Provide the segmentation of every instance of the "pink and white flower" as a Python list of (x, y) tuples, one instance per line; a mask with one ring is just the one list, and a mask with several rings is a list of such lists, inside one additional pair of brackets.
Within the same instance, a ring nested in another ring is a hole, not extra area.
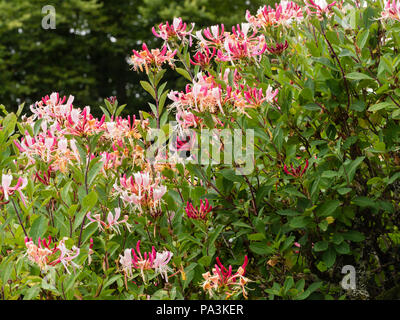
[(400, 0), (386, 0), (384, 9), (381, 13), (381, 18), (379, 19), (388, 19), (400, 21)]
[(97, 223), (99, 228), (104, 232), (108, 229), (114, 231), (118, 234), (120, 234), (120, 231), (119, 226), (124, 223), (130, 233), (131, 232), (130, 228), (133, 227), (127, 222), (128, 220), (128, 215), (125, 215), (123, 219), (120, 220), (121, 209), (119, 208), (115, 208), (115, 215), (113, 215), (111, 211), (108, 213), (106, 222), (101, 220), (100, 214), (91, 215), (91, 212), (88, 212), (86, 216), (90, 222), (85, 226), (85, 228), (89, 226), (93, 222)]
[(323, 19), (323, 15), (329, 15), (331, 11), (332, 7), (336, 5), (336, 1), (333, 2), (329, 4), (326, 0), (305, 0), (305, 3), (307, 7), (307, 13), (310, 15), (316, 15), (319, 19)]
[(25, 188), (27, 186), (28, 182), (27, 178), (23, 177), (19, 177), (17, 182), (15, 186), (11, 188), (11, 183), (13, 179), (13, 176), (11, 175), (6, 174), (2, 174), (2, 179), (1, 186), (3, 194), (3, 197), (5, 201), (9, 201), (9, 196), (13, 195), (16, 192), (18, 192), (24, 205), (26, 205), (25, 197), (21, 190)]
[(160, 253), (156, 251), (154, 246), (152, 246), (152, 250), (150, 252), (146, 252), (142, 255), (140, 249), (140, 245), (141, 241), (139, 240), (136, 245), (136, 248), (129, 249), (125, 249), (123, 255), (120, 255), (120, 259), (119, 261), (122, 267), (122, 271), (123, 271), (126, 277), (130, 278), (133, 274), (133, 269), (137, 269), (141, 271), (140, 272), (144, 281), (145, 281), (145, 271), (152, 270), (157, 274), (160, 274), (163, 279), (168, 283), (168, 272), (171, 272), (172, 270), (168, 265), (174, 253), (166, 250)]
[(192, 33), (195, 24), (191, 22), (191, 29), (189, 29), (187, 24), (183, 22), (182, 18), (176, 18), (175, 16), (171, 25), (168, 21), (164, 24), (162, 23), (157, 26), (158, 31), (154, 26), (152, 29), (153, 34), (157, 37), (162, 39), (166, 41), (170, 41), (176, 38), (183, 42), (187, 41), (186, 37), (189, 36), (189, 46), (192, 42)]
[(143, 43), (142, 48), (144, 50), (140, 51), (132, 50), (134, 54), (130, 57), (129, 63), (132, 64), (135, 71), (139, 69), (142, 73), (144, 69), (148, 74), (150, 67), (155, 68), (159, 70), (164, 63), (168, 63), (172, 68), (174, 67), (173, 58), (176, 54), (178, 50), (170, 51), (168, 50), (165, 44), (161, 50), (157, 49), (151, 49), (151, 52), (145, 43)]
[(295, 3), (291, 1), (282, 1), (278, 4), (275, 4), (275, 9), (269, 6), (260, 7), (257, 12), (256, 16), (252, 16), (248, 10), (246, 13), (246, 20), (256, 29), (260, 28), (265, 29), (272, 26), (273, 27), (280, 26), (288, 27), (294, 22), (299, 22), (303, 20), (303, 12), (301, 7)]

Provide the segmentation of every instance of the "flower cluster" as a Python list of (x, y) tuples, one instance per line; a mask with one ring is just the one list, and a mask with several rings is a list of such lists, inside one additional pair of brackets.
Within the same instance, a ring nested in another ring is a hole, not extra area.
[[(196, 32), (196, 37), (199, 41), (199, 51), (195, 54), (194, 59), (197, 61), (191, 63), (200, 65), (204, 68), (210, 64), (212, 58), (216, 55), (218, 61), (227, 61), (232, 62), (246, 59), (255, 61), (259, 60), (266, 49), (265, 35), (257, 35), (257, 31), (250, 31), (251, 24), (247, 23), (242, 23), (241, 25), (233, 26), (232, 33), (228, 32), (225, 32), (224, 25), (219, 26), (215, 26)], [(217, 49), (217, 55), (215, 53)]]
[(278, 43), (274, 46), (272, 45), (267, 47), (268, 52), (270, 52), (272, 54), (279, 55), (283, 53), (288, 47), (288, 43), (286, 39), (284, 43)]
[(221, 292), (225, 293), (227, 299), (241, 291), (243, 293), (243, 297), (247, 299), (247, 294), (245, 286), (250, 280), (244, 276), (248, 260), (246, 255), (243, 265), (238, 269), (236, 273), (232, 274), (232, 266), (230, 265), (227, 270), (220, 261), (219, 257), (216, 258), (217, 263), (212, 270), (212, 274), (209, 272), (203, 274), (204, 281), (202, 285), (203, 290), (208, 292), (211, 297), (214, 292), (222, 293)]
[[(49, 172), (61, 171), (65, 173), (68, 169), (68, 164), (83, 161), (80, 157), (75, 136), (85, 137), (101, 134), (99, 143), (109, 146), (111, 150), (100, 151), (97, 155), (91, 154), (91, 160), (99, 155), (103, 164), (102, 173), (107, 176), (107, 169), (117, 168), (126, 157), (132, 158), (133, 163), (143, 164), (143, 149), (133, 142), (142, 138), (138, 127), (146, 130), (148, 126), (148, 121), (141, 121), (134, 118), (111, 117), (110, 121), (105, 121), (105, 115), (99, 120), (91, 115), (89, 106), (82, 109), (72, 107), (74, 96), (60, 98), (59, 93), (52, 93), (31, 106), (32, 116), (26, 119), (26, 123), (31, 126), (33, 130), (38, 130), (37, 134), (33, 136), (27, 131), (20, 141), (14, 139), (14, 143), (20, 152), (20, 156), (28, 158), (28, 165), (36, 163), (37, 159), (47, 163)], [(35, 174), (35, 178), (48, 185), (48, 175)]]
[(182, 18), (174, 18), (171, 25), (168, 21), (164, 24), (162, 23), (157, 26), (158, 32), (154, 26), (152, 29), (152, 31), (155, 36), (162, 39), (166, 41), (170, 41), (176, 38), (183, 42), (183, 43), (187, 42), (186, 36), (189, 36), (189, 46), (192, 42), (192, 32), (194, 27), (194, 23), (191, 24), (192, 28), (189, 30), (187, 24), (182, 21)]
[(386, 0), (384, 9), (381, 14), (381, 19), (390, 19), (400, 21), (400, 0)]
[(22, 156), (26, 156), (31, 164), (35, 163), (37, 158), (41, 159), (44, 162), (48, 163), (51, 171), (57, 171), (66, 172), (68, 163), (75, 161), (80, 161), (79, 153), (74, 139), (68, 140), (63, 137), (59, 137), (53, 130), (49, 130), (46, 132), (40, 132), (37, 136), (31, 137), (27, 131), (19, 144), (15, 139), (14, 143), (19, 150)]
[(119, 183), (113, 184), (117, 195), (119, 195), (125, 204), (133, 204), (141, 212), (148, 208), (152, 213), (156, 213), (159, 209), (161, 199), (166, 191), (166, 187), (161, 184), (160, 177), (153, 178), (150, 172), (138, 172), (133, 174), (133, 176), (128, 177), (124, 174), (119, 180)]
[(222, 107), (223, 102), (221, 98), (222, 91), (221, 86), (217, 84), (214, 77), (210, 75), (209, 76), (199, 73), (193, 81), (193, 85), (187, 85), (184, 92), (171, 91), (167, 96), (174, 102), (171, 107), (175, 107), (179, 111), (187, 108), (198, 112), (205, 112), (216, 113), (219, 111), (224, 114)]
[(199, 220), (206, 220), (207, 218), (207, 214), (213, 210), (211, 209), (213, 209), (211, 205), (209, 205), (208, 199), (205, 199), (204, 204), (202, 200), (200, 200), (200, 207), (194, 207), (193, 204), (188, 201), (185, 210), (188, 217), (189, 218)]
[[(212, 114), (220, 114), (225, 115), (224, 106), (229, 105), (234, 107), (234, 111), (247, 115), (245, 108), (258, 108), (265, 102), (272, 103), (276, 101), (276, 97), (279, 91), (278, 89), (273, 89), (270, 85), (264, 93), (262, 89), (241, 85), (234, 83), (235, 87), (227, 86), (226, 91), (218, 84), (213, 76), (209, 76), (199, 73), (193, 81), (192, 85), (186, 85), (185, 92), (172, 91), (167, 95), (173, 102), (170, 107), (177, 109), (177, 119), (181, 128), (196, 127), (199, 122), (192, 112), (203, 113), (208, 112)], [(214, 120), (218, 122), (219, 118)]]
[(226, 34), (223, 45), (223, 48), (217, 52), (217, 56), (219, 61), (234, 61), (246, 59), (252, 59), (257, 57), (261, 58), (261, 56), (266, 50), (267, 46), (264, 35), (257, 36), (257, 31), (251, 32), (249, 23), (242, 23), (241, 27), (238, 25), (235, 29), (235, 27), (232, 28), (233, 32), (230, 34)]
[(210, 65), (213, 57), (216, 55), (216, 47), (212, 48), (212, 52), (211, 52), (209, 47), (208, 46), (204, 46), (204, 48), (200, 48), (193, 57), (193, 59), (194, 60), (190, 59), (191, 64), (200, 66), (204, 69)]
[(295, 3), (291, 1), (282, 1), (278, 4), (275, 4), (275, 9), (269, 6), (264, 6), (259, 8), (256, 15), (254, 16), (251, 15), (250, 11), (246, 11), (246, 20), (256, 29), (265, 29), (272, 26), (277, 26), (281, 25), (286, 27), (291, 25), (294, 22), (299, 22), (303, 20), (303, 12), (301, 7)]
[(306, 163), (303, 169), (301, 165), (299, 166), (295, 169), (293, 166), (293, 164), (291, 164), (291, 171), (289, 171), (285, 163), (284, 168), (285, 173), (292, 176), (296, 178), (302, 177), (306, 171), (309, 165), (309, 163), (308, 159), (306, 159)]
[(277, 99), (276, 97), (279, 91), (278, 89), (273, 90), (273, 89), (270, 85), (264, 93), (262, 89), (246, 87), (248, 88), (246, 90), (244, 86), (241, 86), (241, 91), (239, 88), (231, 93), (233, 104), (240, 113), (247, 115), (245, 109), (250, 108), (254, 109), (259, 107), (265, 102), (272, 104)]
[[(58, 264), (58, 263), (62, 263), (68, 273), (71, 272), (67, 269), (70, 263), (74, 268), (79, 266), (75, 263), (72, 260), (78, 256), (81, 250), (74, 245), (71, 250), (66, 248), (64, 239), (59, 241), (58, 245), (55, 244), (53, 248), (49, 247), (52, 240), (49, 235), (48, 241), (39, 237), (37, 246), (34, 242), (33, 243), (32, 238), (25, 237), (25, 244), (27, 248), (27, 255), (29, 260), (37, 264), (42, 271), (46, 271), (48, 268), (48, 266), (54, 266)], [(58, 257), (57, 255), (58, 251), (59, 253)]]
[(95, 214), (92, 218), (91, 212), (88, 212), (86, 216), (90, 222), (85, 226), (85, 228), (91, 224), (92, 222), (97, 223), (99, 228), (103, 231), (107, 230), (108, 229), (114, 231), (118, 234), (120, 234), (119, 226), (123, 224), (125, 225), (129, 232), (131, 232), (130, 227), (132, 226), (126, 221), (128, 221), (128, 217), (126, 214), (123, 219), (120, 220), (121, 210), (120, 208), (115, 208), (115, 215), (113, 215), (111, 211), (108, 213), (107, 218), (107, 222), (101, 220), (100, 214)]
[(143, 43), (142, 48), (143, 50), (139, 52), (135, 50), (132, 50), (134, 54), (131, 57), (129, 61), (135, 71), (139, 69), (142, 73), (144, 69), (148, 74), (150, 68), (154, 68), (158, 71), (164, 63), (168, 63), (173, 69), (174, 66), (173, 59), (177, 52), (177, 50), (172, 51), (168, 50), (165, 44), (162, 49), (151, 49), (151, 52), (145, 43)]
[(328, 4), (326, 0), (305, 0), (305, 5), (306, 3), (307, 8), (306, 10), (309, 15), (315, 15), (320, 19), (322, 20), (324, 15), (329, 15), (332, 7), (336, 5), (336, 1), (332, 2), (333, 3)]
[(168, 283), (168, 272), (171, 272), (172, 270), (168, 265), (174, 253), (166, 250), (162, 252), (156, 252), (154, 245), (151, 252), (146, 252), (142, 255), (140, 250), (140, 246), (141, 240), (137, 241), (136, 250), (134, 248), (130, 249), (125, 249), (124, 254), (119, 256), (120, 258), (119, 262), (126, 277), (132, 278), (133, 274), (133, 269), (140, 270), (143, 280), (145, 281), (145, 276), (144, 271), (153, 270), (156, 274), (160, 274), (163, 279)]

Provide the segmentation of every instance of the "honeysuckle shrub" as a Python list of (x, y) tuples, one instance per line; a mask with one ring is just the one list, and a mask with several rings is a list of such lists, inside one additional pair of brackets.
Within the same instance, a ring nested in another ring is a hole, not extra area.
[[(148, 77), (141, 85), (154, 99), (149, 111), (123, 118), (119, 115), (125, 107), (114, 97), (104, 100), (101, 119), (92, 116), (90, 107), (78, 108), (72, 96), (62, 98), (55, 92), (26, 109), (22, 104), (17, 113), (8, 113), (3, 105), (0, 131), (1, 209), (0, 239), (1, 243), (0, 270), (1, 296), (6, 299), (338, 299), (394, 298), (398, 291), (399, 273), (399, 142), (400, 92), (399, 83), (400, 1), (339, 1), (309, 0), (304, 2), (283, 1), (274, 7), (264, 6), (256, 12), (245, 12), (244, 21), (228, 31), (223, 25), (198, 30), (195, 25), (178, 18), (152, 28), (153, 35), (164, 40), (162, 48), (149, 48), (146, 44), (134, 49), (129, 62), (134, 70)], [(177, 72), (188, 81), (186, 87), (167, 91), (163, 76), (167, 69)], [(357, 287), (341, 285), (343, 266), (354, 266)], [(229, 132), (240, 142), (233, 145), (223, 134)], [(204, 135), (211, 139), (203, 144)]]

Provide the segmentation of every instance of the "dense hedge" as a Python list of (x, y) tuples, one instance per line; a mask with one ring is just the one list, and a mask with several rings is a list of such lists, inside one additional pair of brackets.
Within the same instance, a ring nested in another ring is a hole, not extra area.
[[(31, 116), (22, 116), (23, 104), (17, 113), (7, 113), (4, 107), (0, 133), (1, 203), (0, 231), (1, 251), (0, 270), (1, 296), (7, 299), (280, 299), (357, 299), (394, 298), (398, 296), (399, 270), (399, 149), (400, 89), (399, 85), (400, 1), (342, 1), (308, 0), (303, 3), (283, 1), (274, 7), (265, 6), (245, 14), (246, 22), (227, 30), (221, 25), (200, 30), (179, 18), (153, 27), (153, 34), (164, 41), (162, 48), (150, 49), (145, 45), (133, 51), (130, 61), (133, 69), (149, 76), (141, 85), (155, 100), (150, 106), (152, 113), (140, 112), (140, 118), (119, 116), (123, 108), (113, 96), (104, 102), (102, 119), (94, 118), (89, 107), (79, 109), (73, 105), (74, 99), (53, 93), (30, 107)], [(166, 68), (172, 68), (188, 82), (184, 91), (168, 91), (162, 80)], [(343, 266), (354, 266), (357, 288), (341, 286)], [(247, 142), (248, 150), (240, 144), (231, 145), (223, 135), (230, 132)], [(233, 162), (225, 152), (219, 162), (215, 157), (214, 150), (233, 150)], [(208, 129), (211, 133), (209, 150), (200, 139)], [(249, 158), (237, 156), (238, 151), (246, 151)], [(200, 162), (213, 158), (215, 163)]]

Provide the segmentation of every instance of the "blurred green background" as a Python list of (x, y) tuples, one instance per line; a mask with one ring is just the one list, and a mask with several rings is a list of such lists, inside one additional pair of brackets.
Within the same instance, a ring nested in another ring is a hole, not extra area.
[[(140, 86), (139, 81), (146, 76), (132, 71), (126, 60), (131, 54), (133, 49), (139, 49), (142, 42), (146, 42), (150, 48), (160, 46), (162, 42), (154, 37), (151, 31), (152, 26), (177, 17), (182, 17), (185, 22), (195, 22), (197, 28), (224, 23), (228, 30), (235, 24), (245, 21), (245, 12), (247, 8), (254, 14), (261, 5), (276, 1), (260, 0), (184, 0), (178, 1), (162, 0), (0, 0), (0, 104), (4, 104), (8, 110), (15, 110), (20, 103), (24, 102), (28, 105), (57, 90), (62, 95), (75, 95), (75, 105), (81, 107), (90, 105), (95, 114), (105, 97), (116, 96), (120, 104), (128, 104), (125, 113), (135, 113), (139, 110), (148, 110), (147, 103), (150, 97)], [(47, 5), (53, 5), (56, 11), (56, 29), (42, 29), (42, 19), (46, 16), (42, 12), (42, 8)], [(170, 88), (182, 89), (184, 84), (173, 72), (168, 72), (167, 77)]]

